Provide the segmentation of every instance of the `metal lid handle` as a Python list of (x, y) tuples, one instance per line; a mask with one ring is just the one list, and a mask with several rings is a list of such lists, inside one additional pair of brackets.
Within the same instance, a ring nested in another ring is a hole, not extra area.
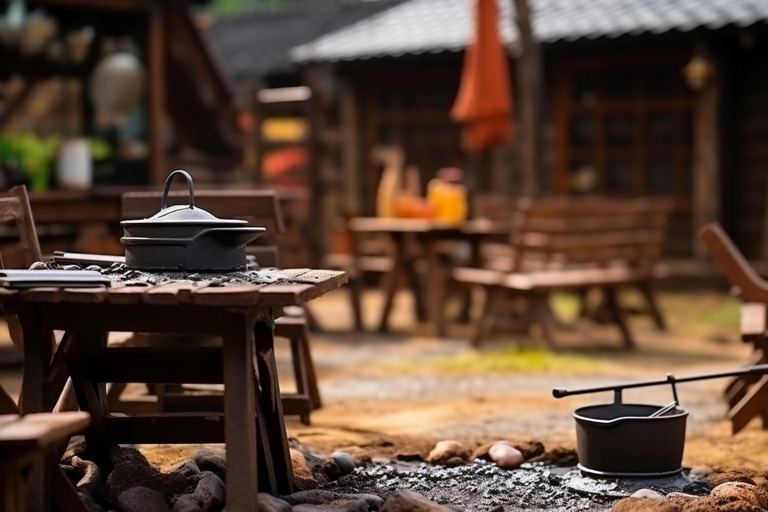
[(167, 198), (173, 179), (175, 175), (181, 175), (185, 177), (188, 185), (189, 205), (191, 209), (195, 209), (194, 196), (194, 187), (192, 178), (185, 170), (175, 170), (170, 174), (166, 180), (161, 202), (161, 210), (166, 209), (167, 207)]

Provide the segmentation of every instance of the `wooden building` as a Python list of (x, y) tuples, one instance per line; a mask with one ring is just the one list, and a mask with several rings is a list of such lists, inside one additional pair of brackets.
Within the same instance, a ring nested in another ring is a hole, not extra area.
[[(694, 236), (698, 225), (719, 219), (750, 259), (768, 259), (768, 4), (763, 0), (696, 0), (648, 2), (621, 0), (609, 3), (586, 0), (530, 0), (535, 38), (542, 44), (543, 68), (541, 138), (542, 156), (536, 183), (539, 195), (665, 196), (675, 198), (676, 212), (670, 235), (669, 255), (688, 257), (699, 252)], [(280, 84), (300, 83), (311, 75), (336, 98), (344, 137), (336, 179), (351, 210), (370, 214), (379, 170), (370, 157), (378, 144), (402, 143), (410, 161), (420, 167), (425, 181), (440, 167), (466, 164), (459, 145), (459, 129), (448, 116), (457, 89), (464, 49), (472, 33), (472, 0), (404, 0), (336, 29), (307, 42), (300, 39), (287, 56), (294, 67), (280, 76)], [(516, 147), (512, 144), (487, 155), (480, 186), (486, 190), (519, 193), (521, 176), (516, 167)], [(502, 36), (509, 45), (514, 79), (517, 42), (511, 0), (500, 0)], [(227, 62), (234, 49), (213, 40)], [(239, 25), (223, 19), (217, 29), (223, 32)]]
[[(22, 84), (18, 93), (6, 98), (0, 92), (0, 130), (14, 130), (6, 126), (18, 112), (23, 113), (35, 91), (53, 80), (63, 81), (80, 93), (63, 101), (74, 105), (74, 122), (64, 128), (56, 127), (70, 136), (104, 136), (97, 125), (92, 78), (98, 65), (111, 55), (121, 52), (137, 56), (145, 88), (139, 94), (141, 102), (134, 110), (142, 125), (135, 141), (148, 146), (147, 154), (139, 157), (122, 157), (118, 141), (113, 141), (113, 171), (106, 184), (146, 185), (163, 183), (172, 166), (230, 169), (238, 164), (241, 144), (235, 122), (234, 97), (227, 77), (195, 22), (194, 11), (209, 0), (25, 0), (19, 37), (13, 35), (11, 18), (2, 22), (4, 28), (0, 42), (0, 91), (6, 92), (5, 84), (13, 79)], [(40, 41), (32, 51), (25, 43), (27, 34), (36, 35)], [(0, 12), (4, 13), (18, 1), (0, 0)], [(103, 89), (118, 88), (115, 79)], [(78, 56), (74, 48), (82, 45), (82, 55)]]

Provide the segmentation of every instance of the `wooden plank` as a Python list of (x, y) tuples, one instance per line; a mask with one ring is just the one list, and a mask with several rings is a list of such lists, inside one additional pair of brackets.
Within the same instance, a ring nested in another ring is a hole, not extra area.
[(744, 303), (740, 305), (740, 331), (742, 336), (757, 335), (764, 335), (766, 332), (766, 304), (760, 303)]
[(17, 292), (19, 297), (23, 300), (34, 302), (38, 302), (57, 303), (61, 301), (62, 293), (62, 289), (57, 287), (42, 287), (38, 288), (34, 288)]
[(737, 405), (732, 408), (728, 415), (728, 417), (732, 424), (732, 431), (734, 435), (739, 432), (747, 425), (751, 419), (760, 414), (768, 407), (768, 376), (763, 376), (757, 383), (753, 384)]
[(63, 290), (62, 297), (62, 301), (81, 303), (100, 303), (105, 301), (109, 292), (107, 287), (101, 286), (102, 287), (84, 288), (66, 288)]
[(261, 288), (261, 303), (265, 306), (276, 306), (299, 305), (318, 296), (314, 293), (315, 289), (315, 285), (305, 284), (272, 284)]
[(348, 282), (348, 277), (344, 271), (328, 270), (311, 270), (311, 271), (294, 276), (292, 281), (299, 283), (313, 284), (315, 287), (314, 291), (316, 297), (322, 296), (328, 292), (338, 288), (342, 286)]
[[(165, 413), (124, 416), (111, 415), (105, 418), (106, 431), (108, 439), (111, 444), (178, 444), (221, 443), (225, 441), (225, 423), (223, 413), (201, 412), (199, 413)], [(235, 451), (244, 449), (240, 447)]]
[(143, 301), (143, 295), (149, 291), (152, 287), (148, 286), (129, 285), (125, 283), (120, 282), (112, 284), (105, 301), (112, 304), (137, 304)]
[(10, 415), (16, 419), (9, 422), (5, 418), (0, 426), (0, 448), (12, 449), (10, 448), (30, 447), (45, 448), (84, 430), (91, 422), (90, 415), (84, 412), (65, 412), (56, 414), (42, 413), (29, 414), (24, 416)]
[(191, 302), (196, 305), (223, 306), (254, 306), (260, 304), (262, 297), (261, 290), (265, 289), (264, 285), (244, 284), (228, 284), (224, 286), (208, 286), (194, 290), (194, 292), (191, 296)]
[(507, 276), (504, 282), (505, 287), (517, 290), (551, 289), (577, 287), (640, 282), (652, 278), (653, 274), (647, 271), (625, 268), (607, 268), (603, 269), (566, 270), (525, 273), (514, 273)]
[(194, 294), (204, 287), (189, 281), (182, 281), (151, 287), (141, 296), (144, 303), (151, 304), (174, 305), (180, 303), (191, 303), (193, 294)]
[(150, 383), (223, 383), (221, 348), (215, 347), (175, 346), (177, 347), (131, 347), (109, 348), (85, 356), (89, 379), (94, 382), (104, 382), (127, 383), (133, 382)]

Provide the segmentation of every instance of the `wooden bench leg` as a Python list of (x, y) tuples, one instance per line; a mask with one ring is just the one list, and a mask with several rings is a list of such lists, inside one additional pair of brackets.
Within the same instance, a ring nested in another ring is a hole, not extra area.
[(399, 286), (400, 277), (402, 273), (405, 262), (403, 238), (399, 236), (393, 236), (393, 265), (392, 269), (385, 277), (385, 298), (378, 330), (382, 332), (388, 332), (388, 323), (395, 296)]
[[(22, 326), (24, 341), (24, 358), (22, 378), (22, 392), (19, 403), (19, 411), (23, 414), (45, 412), (50, 411), (47, 407), (50, 402), (50, 398), (46, 384), (46, 378), (53, 355), (52, 331), (41, 324), (34, 315), (25, 315), (19, 318)], [(27, 497), (26, 511), (31, 512), (38, 512), (50, 510), (52, 502), (51, 480), (53, 469), (50, 459), (44, 459), (31, 470), (31, 487)]]
[(619, 303), (617, 289), (613, 287), (604, 288), (605, 301), (614, 321), (619, 328), (625, 348), (630, 349), (635, 348), (635, 340), (627, 319), (625, 312)]
[(532, 293), (529, 299), (531, 320), (533, 324), (537, 324), (541, 328), (542, 334), (547, 344), (554, 349), (558, 348), (558, 344), (555, 335), (556, 321), (549, 304), (549, 294)]
[(761, 415), (768, 405), (768, 376), (763, 376), (758, 382), (753, 385), (737, 405), (729, 412), (728, 417), (732, 424), (732, 430), (733, 434), (740, 432), (749, 422), (754, 416)]
[(470, 344), (474, 347), (479, 347), (482, 341), (492, 332), (499, 307), (503, 299), (503, 290), (497, 286), (486, 287), (486, 296), (482, 311), (475, 324)]
[[(285, 495), (293, 493), (293, 474), (283, 414), (281, 397), (274, 351), (273, 326), (263, 322), (257, 322), (254, 329), (256, 349), (257, 372), (260, 390), (261, 411), (269, 440), (271, 453), (274, 460), (273, 466), (279, 495)], [(245, 407), (241, 403), (239, 407)]]
[(364, 326), (362, 316), (362, 295), (363, 283), (362, 279), (360, 276), (352, 278), (347, 285), (347, 288), (349, 293), (355, 331), (364, 331)]
[(651, 282), (644, 282), (639, 284), (639, 288), (646, 303), (648, 312), (652, 318), (656, 327), (660, 331), (667, 331), (667, 324), (659, 304), (655, 288)]

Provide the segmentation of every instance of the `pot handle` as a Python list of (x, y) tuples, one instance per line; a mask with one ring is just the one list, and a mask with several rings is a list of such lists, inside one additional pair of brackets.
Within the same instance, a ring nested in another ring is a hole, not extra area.
[(166, 180), (164, 189), (161, 200), (161, 210), (166, 209), (167, 207), (167, 198), (174, 176), (179, 175), (183, 176), (186, 178), (188, 186), (189, 202), (190, 209), (195, 209), (194, 196), (194, 187), (192, 178), (185, 170), (175, 170), (170, 174)]

